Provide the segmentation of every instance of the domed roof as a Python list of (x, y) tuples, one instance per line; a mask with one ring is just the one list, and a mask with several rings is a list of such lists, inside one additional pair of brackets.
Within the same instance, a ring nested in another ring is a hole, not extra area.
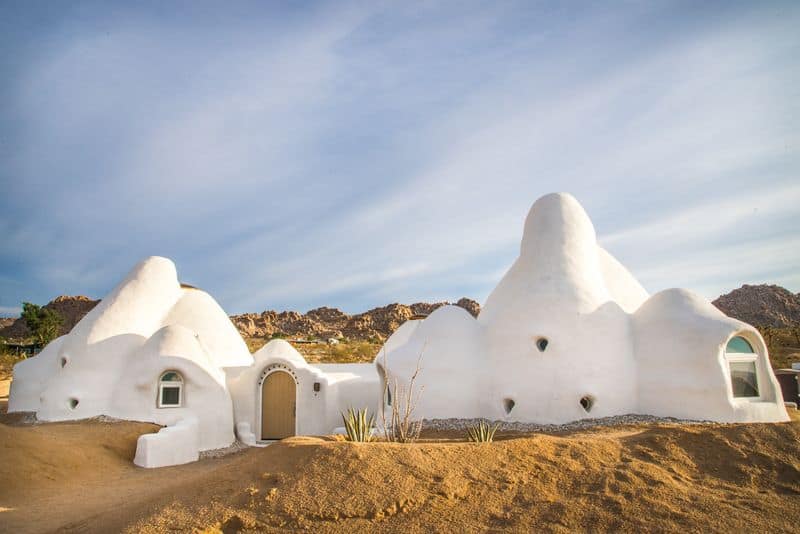
[(291, 363), (296, 367), (307, 367), (308, 364), (301, 354), (287, 341), (280, 339), (273, 339), (266, 344), (253, 354), (253, 358), (258, 362), (276, 358), (283, 359)]
[(200, 341), (208, 351), (216, 367), (242, 366), (252, 364), (253, 359), (243, 339), (224, 311), (214, 299), (207, 293), (199, 289), (183, 290), (182, 295), (169, 312), (163, 322), (166, 326), (176, 324), (186, 327), (197, 334)]
[(574, 197), (565, 193), (552, 193), (544, 196), (534, 203), (526, 219), (519, 257), (487, 299), (479, 318), (484, 323), (495, 320), (506, 321), (506, 316), (535, 313), (537, 309), (543, 313), (551, 313), (553, 307), (586, 312), (590, 312), (611, 299), (603, 275), (594, 228), (586, 212)]

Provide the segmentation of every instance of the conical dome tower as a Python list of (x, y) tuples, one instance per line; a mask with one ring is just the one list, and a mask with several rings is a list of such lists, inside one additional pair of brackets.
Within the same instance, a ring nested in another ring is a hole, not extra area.
[(557, 423), (592, 416), (624, 412), (636, 406), (635, 371), (629, 317), (613, 299), (604, 277), (605, 253), (598, 247), (593, 225), (578, 201), (569, 194), (556, 193), (544, 196), (535, 203), (527, 216), (519, 257), (489, 297), (478, 319), (486, 334), (488, 367), (493, 374), (491, 389), (493, 413), (487, 415), (515, 419)]

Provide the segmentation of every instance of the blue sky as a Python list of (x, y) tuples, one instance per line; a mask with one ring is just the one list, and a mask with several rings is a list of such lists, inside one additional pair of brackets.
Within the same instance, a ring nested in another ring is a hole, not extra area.
[(552, 191), (571, 191), (593, 219), (601, 244), (625, 264), (650, 292), (678, 285), (712, 298), (744, 283), (776, 283), (800, 292), (800, 3), (714, 2), (342, 2), (313, 4), (253, 2), (2, 2), (0, 10), (0, 313), (15, 314), (21, 300), (43, 303), (60, 294), (104, 295), (140, 258), (159, 254), (176, 260), (181, 280), (205, 288), (230, 312), (336, 306), (352, 313), (390, 302), (453, 300), (466, 295), (482, 302), (517, 255), (524, 217), (535, 198)]

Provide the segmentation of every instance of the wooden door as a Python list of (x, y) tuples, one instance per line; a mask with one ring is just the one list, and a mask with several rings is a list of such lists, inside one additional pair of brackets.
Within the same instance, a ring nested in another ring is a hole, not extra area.
[(262, 384), (262, 412), (261, 439), (268, 440), (281, 439), (295, 435), (295, 419), (296, 387), (293, 377), (288, 373), (281, 371), (275, 371), (268, 375)]

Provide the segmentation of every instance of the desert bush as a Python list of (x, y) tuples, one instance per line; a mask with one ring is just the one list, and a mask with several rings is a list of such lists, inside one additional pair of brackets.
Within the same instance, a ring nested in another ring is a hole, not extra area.
[(373, 433), (375, 420), (375, 415), (368, 416), (368, 409), (356, 410), (349, 408), (347, 414), (341, 413), (345, 427), (347, 440), (355, 442), (371, 442)]
[(424, 388), (420, 386), (416, 392), (415, 382), (421, 369), (420, 364), (424, 350), (419, 356), (415, 370), (410, 378), (407, 386), (400, 385), (397, 379), (392, 379), (389, 374), (389, 370), (385, 351), (384, 351), (382, 368), (384, 389), (383, 394), (383, 399), (392, 399), (389, 404), (390, 412), (388, 421), (386, 416), (387, 402), (382, 402), (381, 419), (386, 441), (406, 443), (414, 442), (418, 439), (422, 429), (422, 420), (413, 419), (419, 398)]
[(492, 442), (496, 431), (499, 427), (499, 423), (492, 425), (482, 420), (478, 425), (469, 426), (467, 430), (469, 440), (473, 442)]

